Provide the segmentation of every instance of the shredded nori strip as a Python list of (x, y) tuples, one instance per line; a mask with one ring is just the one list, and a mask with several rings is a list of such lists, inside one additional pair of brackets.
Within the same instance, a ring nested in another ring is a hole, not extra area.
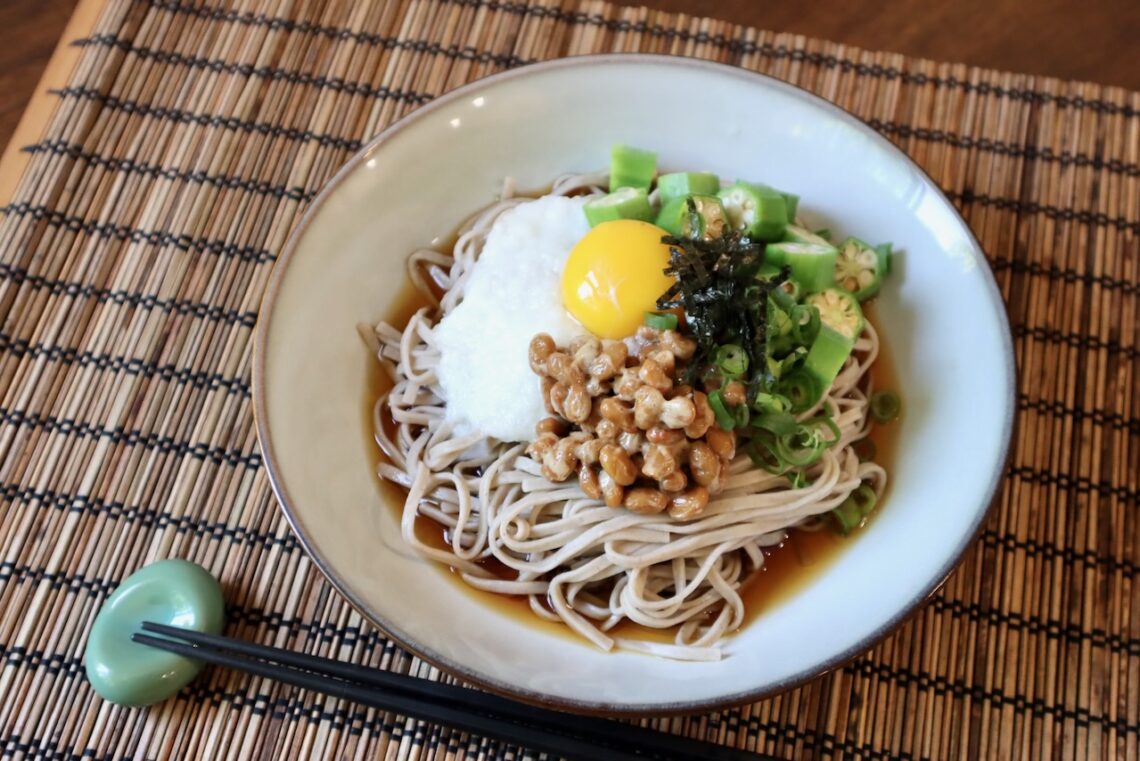
[(663, 309), (681, 307), (684, 311), (688, 327), (698, 346), (693, 359), (687, 367), (683, 379), (684, 383), (693, 384), (706, 372), (718, 347), (727, 343), (739, 344), (747, 352), (751, 371), (748, 386), (749, 401), (766, 385), (767, 327), (768, 294), (788, 279), (790, 272), (787, 267), (770, 279), (759, 279), (758, 274), (763, 262), (764, 244), (732, 232), (711, 240), (697, 240), (666, 236), (661, 241), (670, 247), (670, 264), (664, 271), (677, 280), (658, 300), (657, 307)]

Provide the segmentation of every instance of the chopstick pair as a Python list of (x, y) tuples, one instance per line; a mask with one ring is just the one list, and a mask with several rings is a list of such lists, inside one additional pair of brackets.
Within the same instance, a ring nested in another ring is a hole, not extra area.
[(138, 643), (388, 711), (574, 759), (621, 761), (651, 759), (729, 761), (743, 759), (775, 761), (769, 757), (601, 718), (579, 716), (531, 706), (488, 693), (230, 638), (144, 621), (142, 630), (164, 636), (134, 633), (131, 639)]

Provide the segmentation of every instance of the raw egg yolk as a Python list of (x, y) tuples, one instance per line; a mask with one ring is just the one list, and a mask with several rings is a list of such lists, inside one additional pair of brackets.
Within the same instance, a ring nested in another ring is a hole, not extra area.
[(567, 309), (585, 328), (598, 337), (617, 339), (632, 335), (643, 322), (645, 312), (655, 310), (657, 300), (675, 281), (662, 271), (669, 263), (669, 246), (660, 241), (668, 232), (650, 223), (636, 220), (615, 220), (597, 224), (572, 248), (564, 267), (562, 281), (562, 298)]

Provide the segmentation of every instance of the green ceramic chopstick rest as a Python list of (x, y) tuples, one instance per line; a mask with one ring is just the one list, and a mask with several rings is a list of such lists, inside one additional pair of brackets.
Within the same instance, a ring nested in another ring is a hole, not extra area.
[(131, 641), (131, 635), (140, 630), (141, 622), (148, 621), (217, 634), (223, 629), (224, 602), (220, 585), (206, 569), (190, 561), (171, 559), (159, 561), (144, 567), (125, 579), (108, 599), (96, 617), (87, 641), (85, 659), (87, 678), (96, 692), (110, 702), (131, 706), (149, 705), (171, 697), (192, 680), (202, 668), (201, 662)]

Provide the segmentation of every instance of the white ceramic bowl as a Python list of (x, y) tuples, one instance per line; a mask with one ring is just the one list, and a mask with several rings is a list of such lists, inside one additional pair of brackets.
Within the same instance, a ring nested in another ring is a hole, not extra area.
[[(497, 75), (446, 94), (385, 131), (342, 169), (311, 207), (276, 266), (258, 323), (254, 386), (259, 438), (277, 497), (307, 551), (336, 588), (365, 616), (407, 647), (448, 671), (490, 689), (572, 710), (641, 713), (685, 711), (745, 701), (792, 686), (860, 654), (894, 627), (944, 580), (977, 531), (998, 486), (1011, 433), (1015, 373), (1007, 320), (991, 273), (970, 230), (931, 180), (890, 143), (849, 114), (795, 87), (738, 69), (686, 59), (649, 56), (604, 56), (555, 61)], [(405, 282), (404, 258), (412, 249), (432, 243), (493, 199), (506, 175), (523, 188), (541, 188), (561, 173), (605, 167), (611, 144), (620, 142), (657, 150), (662, 165), (762, 180), (801, 195), (803, 212), (816, 224), (874, 240), (891, 240), (903, 253), (878, 302), (881, 329), (892, 349), (907, 408), (886, 507), (841, 556), (803, 589), (731, 638), (720, 663), (677, 663), (629, 653), (607, 654), (489, 607), (401, 546), (396, 511), (375, 477), (372, 432), (366, 414), (372, 360), (354, 325), (384, 319)]]

